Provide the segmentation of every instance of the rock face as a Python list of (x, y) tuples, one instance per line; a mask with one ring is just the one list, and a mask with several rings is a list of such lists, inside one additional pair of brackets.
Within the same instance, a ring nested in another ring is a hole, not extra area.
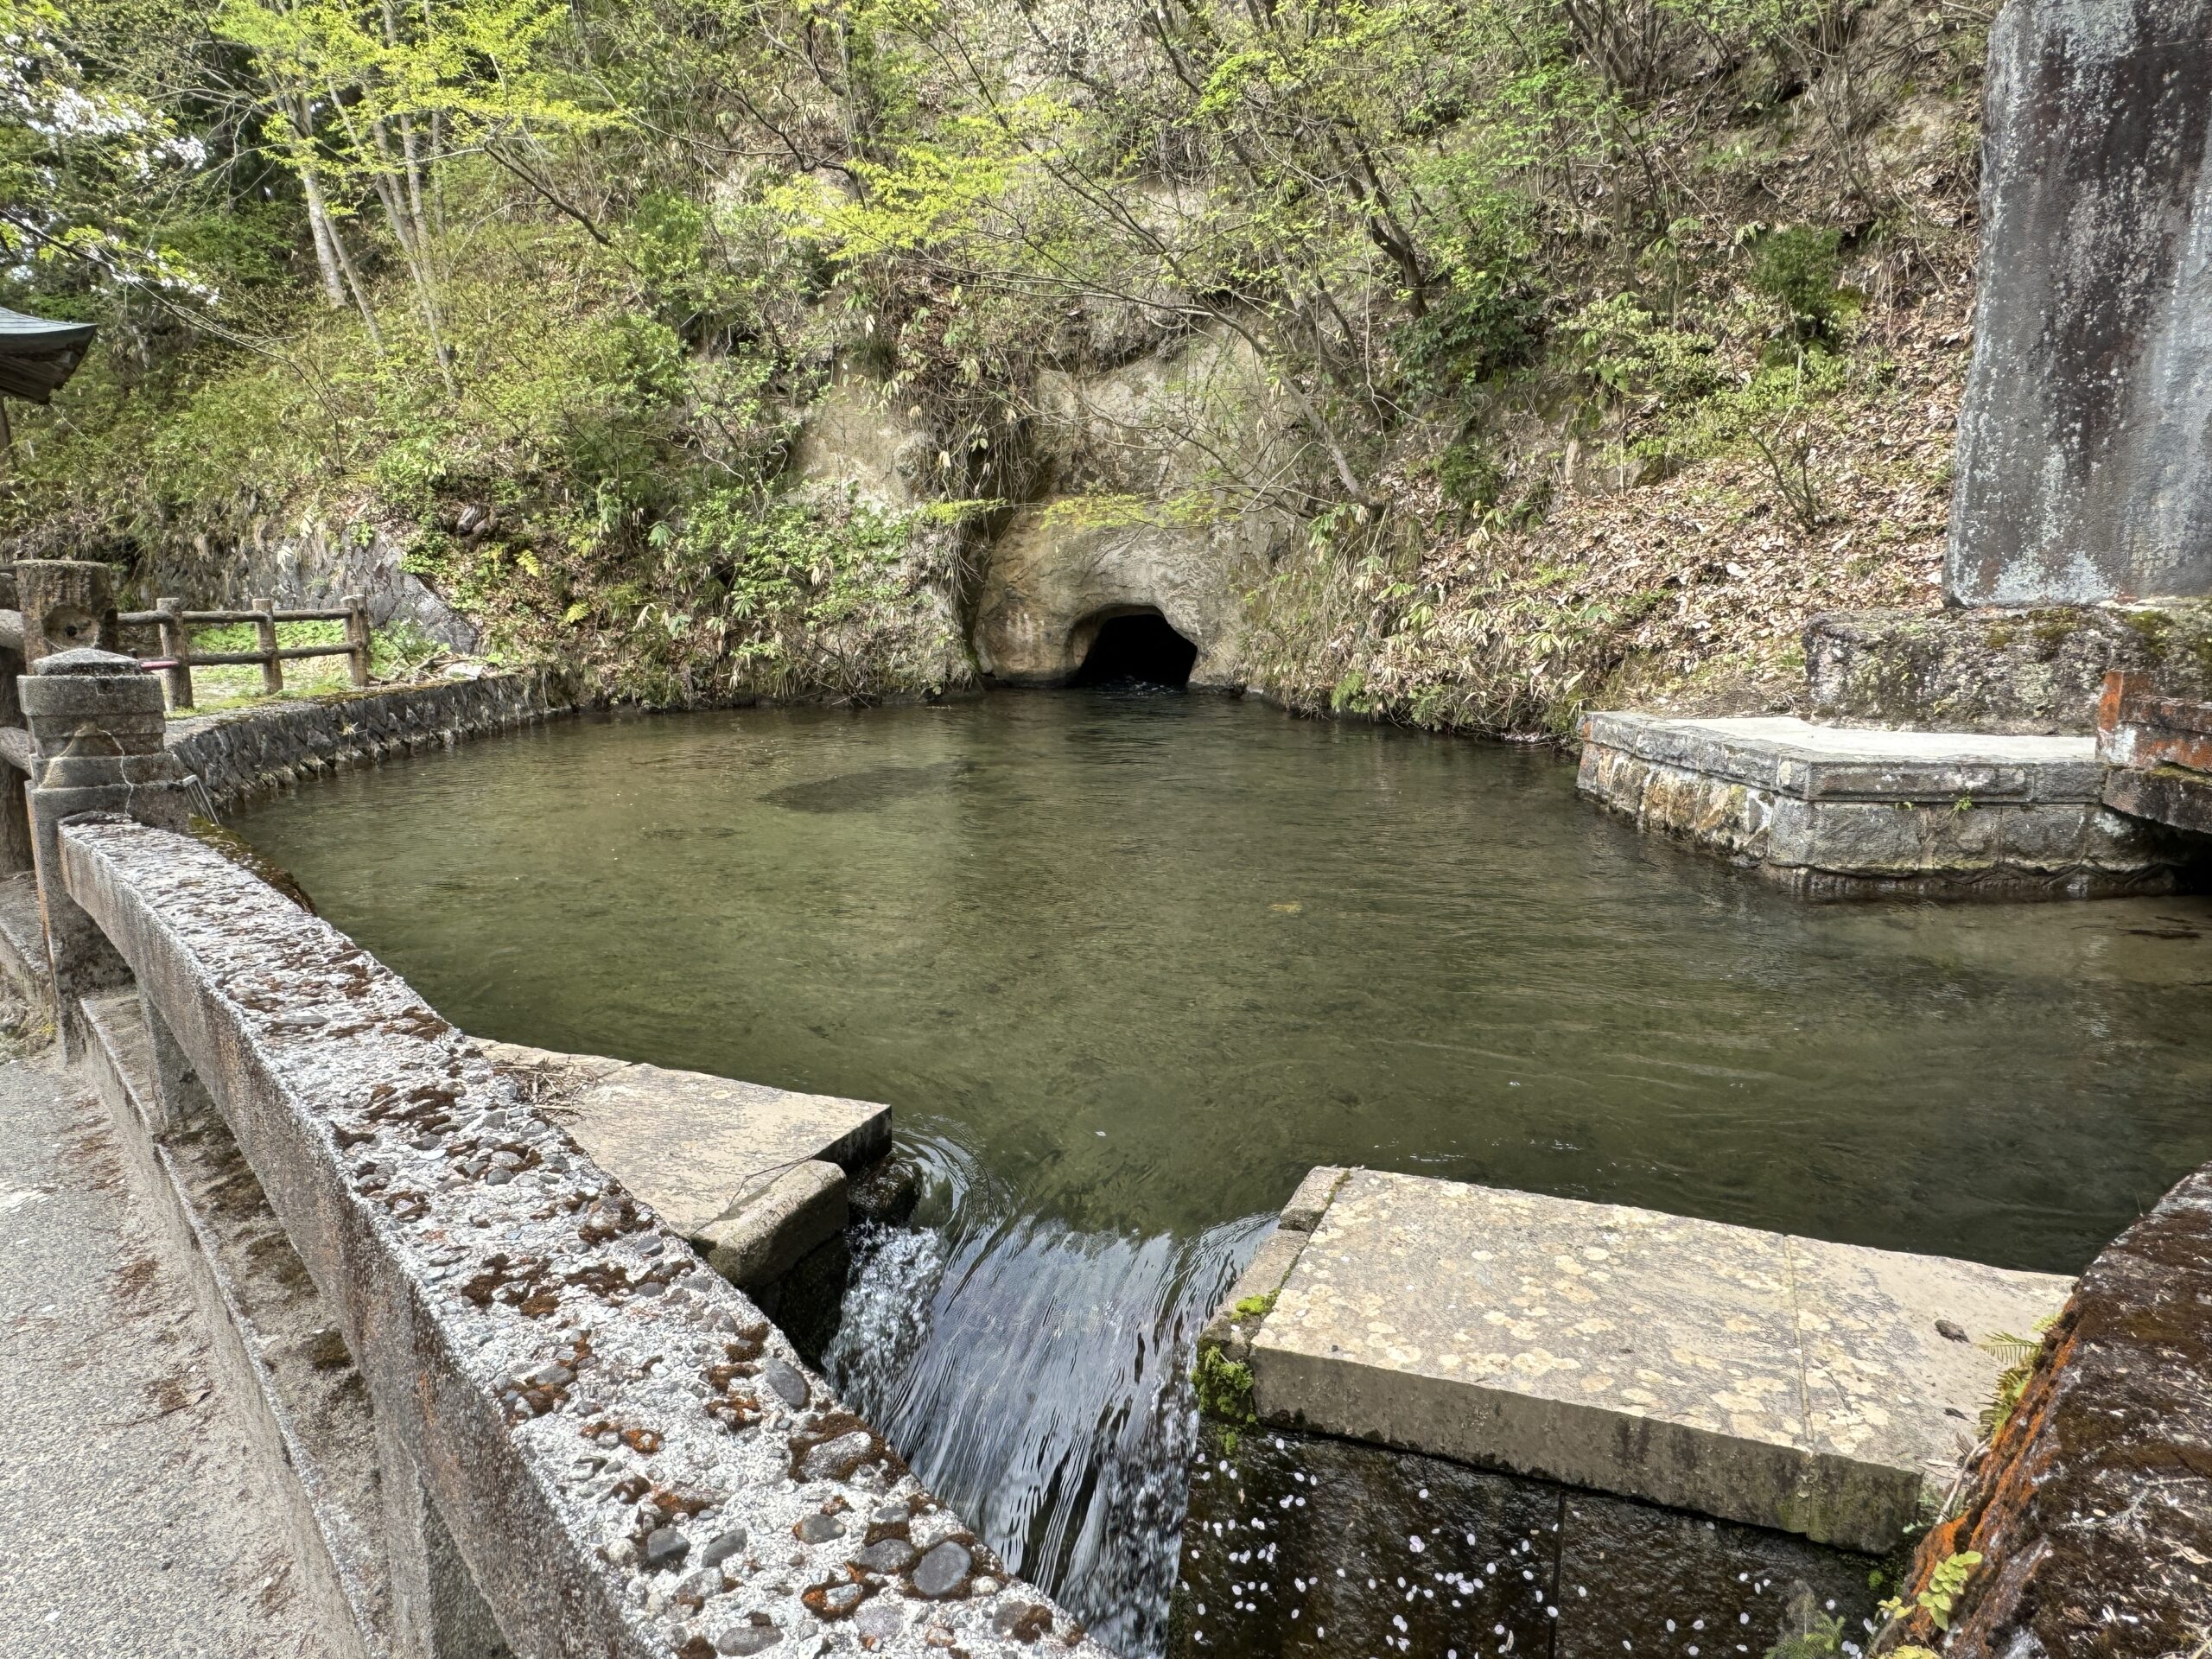
[(1193, 685), (1240, 686), (1242, 596), (1260, 581), (1292, 528), (1290, 516), (1255, 489), (1287, 444), (1287, 423), (1249, 346), (1230, 336), (1199, 334), (1171, 357), (1147, 356), (1098, 374), (1051, 372), (1040, 377), (1035, 438), (1046, 498), (1016, 509), (988, 553), (973, 635), (979, 662), (987, 672), (1014, 684), (1062, 684), (1080, 668), (1102, 623), (1116, 616), (1155, 611), (1198, 650)]
[(900, 512), (920, 505), (932, 450), (926, 434), (889, 405), (882, 387), (849, 368), (841, 372), (810, 410), (791, 454), (791, 472), (801, 482), (852, 488), (874, 505)]
[(480, 629), (403, 566), (402, 540), (372, 523), (334, 524), (309, 521), (280, 531), (257, 525), (234, 547), (217, 551), (202, 544), (193, 559), (158, 558), (143, 584), (147, 595), (174, 593), (185, 598), (190, 609), (244, 604), (253, 594), (273, 594), (302, 607), (334, 604), (348, 594), (364, 594), (373, 626), (409, 625), (456, 652), (474, 652), (483, 642)]
[(1203, 687), (1242, 685), (1236, 641), (1241, 624), (1240, 596), (1262, 564), (1267, 536), (1237, 522), (1210, 529), (1144, 518), (1092, 518), (1100, 510), (1074, 499), (1019, 508), (991, 550), (974, 641), (984, 671), (1011, 684), (1063, 684), (1081, 668), (1102, 624), (1115, 617), (1154, 610), (1198, 651), (1190, 681)]
[[(1955, 1554), (1979, 1553), (1942, 1645), (1948, 1659), (2149, 1658), (2198, 1652), (2212, 1624), (2212, 1168), (2189, 1176), (2093, 1262), (2044, 1344), (2039, 1367), (1969, 1484), (1958, 1516), (1931, 1532), (1917, 1553), (1907, 1599)], [(1910, 1642), (1932, 1646), (1937, 1636), (1923, 1613), (1887, 1636), (1880, 1652)]]
[(1947, 562), (1947, 595), (1959, 604), (2038, 604), (2212, 593), (2212, 0), (2010, 0), (1992, 29), (1984, 153), (1982, 261), (1974, 354), (1960, 429), (1959, 468)]

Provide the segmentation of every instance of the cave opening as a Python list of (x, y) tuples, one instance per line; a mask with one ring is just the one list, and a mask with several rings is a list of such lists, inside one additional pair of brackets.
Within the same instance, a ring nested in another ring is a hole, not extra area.
[(1196, 645), (1179, 633), (1157, 610), (1144, 610), (1109, 617), (1101, 624), (1071, 683), (1078, 685), (1136, 684), (1178, 689), (1186, 686), (1198, 654)]

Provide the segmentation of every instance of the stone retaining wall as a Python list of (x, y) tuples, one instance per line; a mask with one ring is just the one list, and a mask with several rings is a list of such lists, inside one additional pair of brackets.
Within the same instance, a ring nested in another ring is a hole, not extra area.
[(2087, 734), (2094, 730), (2103, 679), (2110, 671), (2153, 671), (2173, 695), (2212, 696), (2212, 606), (2177, 604), (2134, 607), (2069, 606), (1838, 613), (1813, 618), (1803, 634), (1810, 714), (1815, 718), (1932, 731)]
[(321, 774), (517, 728), (576, 711), (582, 704), (574, 688), (556, 672), (540, 671), (379, 689), (360, 693), (298, 700), (170, 721), (167, 745), (186, 769), (200, 779), (213, 804), (224, 806)]
[(1797, 721), (1699, 721), (1605, 712), (1586, 717), (1579, 781), (1580, 792), (1636, 819), (1639, 830), (1665, 834), (1730, 858), (1808, 900), (1890, 898), (2081, 898), (2171, 892), (2181, 880), (2189, 855), (2155, 827), (2128, 820), (2101, 804), (2101, 771), (2088, 741), (1993, 736), (1975, 739), (1815, 728)]

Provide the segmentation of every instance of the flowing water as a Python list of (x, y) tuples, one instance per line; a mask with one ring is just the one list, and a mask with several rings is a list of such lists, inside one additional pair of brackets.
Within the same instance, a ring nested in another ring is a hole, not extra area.
[(1375, 728), (1294, 721), (1252, 703), (1094, 690), (874, 712), (766, 711), (585, 721), (334, 779), (241, 816), (238, 826), (297, 875), (324, 911), (474, 1033), (888, 1102), (925, 1194), (914, 1227), (866, 1234), (827, 1364), (843, 1392), (1003, 1554), (1131, 1654), (1159, 1645), (1192, 1422), (1183, 1374), (1194, 1331), (1309, 1166), (1354, 1163), (1635, 1205), (1852, 1242), (2071, 1271), (2212, 1147), (2212, 903), (2196, 899), (1980, 906), (1806, 906), (1717, 861), (1647, 840), (1574, 797), (1571, 769), (1549, 755)]

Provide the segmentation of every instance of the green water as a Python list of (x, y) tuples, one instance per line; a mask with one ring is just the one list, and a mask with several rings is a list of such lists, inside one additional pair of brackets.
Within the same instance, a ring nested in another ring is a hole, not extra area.
[(1186, 1414), (1177, 1377), (1192, 1324), (1309, 1166), (1350, 1162), (1637, 1205), (1869, 1244), (2071, 1271), (2212, 1147), (2212, 905), (2198, 899), (1992, 906), (1808, 907), (1717, 861), (1647, 840), (1574, 797), (1571, 767), (1549, 755), (1357, 726), (1299, 722), (1251, 703), (1101, 692), (1016, 694), (940, 709), (735, 713), (575, 723), (329, 781), (240, 817), (238, 826), (296, 873), (322, 908), (473, 1033), (891, 1102), (904, 1148), (930, 1177), (925, 1231), (866, 1243), (831, 1369), (914, 1463), (1022, 1563), (1136, 1649), (1152, 1643)]

